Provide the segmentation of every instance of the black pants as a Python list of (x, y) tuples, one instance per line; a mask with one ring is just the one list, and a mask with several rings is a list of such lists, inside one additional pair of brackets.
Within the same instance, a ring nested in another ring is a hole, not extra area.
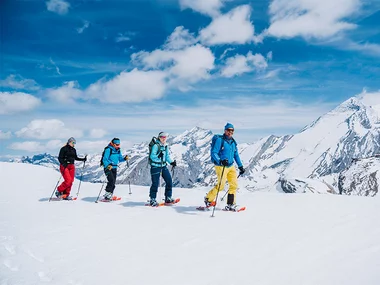
[(115, 187), (117, 172), (117, 168), (113, 168), (112, 170), (105, 169), (105, 173), (108, 181), (107, 185), (105, 189), (106, 192), (110, 192), (113, 193), (116, 186)]

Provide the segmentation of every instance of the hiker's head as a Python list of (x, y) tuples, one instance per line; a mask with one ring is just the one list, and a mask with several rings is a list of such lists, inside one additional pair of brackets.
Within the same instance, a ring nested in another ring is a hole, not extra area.
[(112, 146), (116, 148), (116, 149), (119, 148), (120, 148), (120, 139), (118, 138), (113, 138), (111, 142)]
[(158, 135), (158, 137), (161, 143), (162, 143), (166, 142), (167, 136), (168, 138), (168, 133), (164, 132), (160, 132)]
[(227, 123), (224, 128), (224, 133), (227, 137), (231, 138), (233, 135), (234, 131), (234, 127), (231, 123)]
[(67, 142), (67, 144), (68, 144), (73, 147), (75, 147), (76, 142), (75, 138), (71, 137), (70, 137)]

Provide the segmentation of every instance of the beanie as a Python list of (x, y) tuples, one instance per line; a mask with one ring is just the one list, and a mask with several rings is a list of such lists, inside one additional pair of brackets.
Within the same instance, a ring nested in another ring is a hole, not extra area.
[(230, 129), (234, 129), (234, 127), (231, 123), (227, 123), (224, 128), (224, 130)]

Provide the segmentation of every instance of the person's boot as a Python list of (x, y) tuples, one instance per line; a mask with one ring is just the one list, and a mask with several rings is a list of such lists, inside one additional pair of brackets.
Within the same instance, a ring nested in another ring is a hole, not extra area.
[(239, 207), (235, 204), (228, 204), (225, 206), (225, 210), (228, 211), (232, 211), (236, 212), (238, 208)]
[(107, 201), (111, 201), (112, 199), (113, 193), (111, 192), (105, 192), (104, 196), (103, 194), (103, 199)]
[(151, 198), (149, 202), (150, 206), (154, 207), (158, 207), (159, 205), (155, 198)]
[(176, 201), (171, 197), (166, 197), (165, 199), (165, 203), (168, 204), (172, 204)]
[(206, 208), (208, 208), (216, 205), (216, 202), (214, 201), (209, 201), (207, 197), (208, 196), (204, 197), (204, 201)]

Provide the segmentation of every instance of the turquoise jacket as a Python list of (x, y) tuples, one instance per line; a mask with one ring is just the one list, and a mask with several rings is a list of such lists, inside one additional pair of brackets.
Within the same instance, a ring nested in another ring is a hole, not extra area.
[(211, 155), (212, 161), (216, 162), (213, 164), (221, 166), (221, 160), (227, 159), (229, 163), (227, 167), (229, 167), (233, 165), (234, 161), (235, 160), (238, 166), (239, 167), (243, 166), (239, 156), (237, 145), (237, 144), (232, 138), (228, 139), (224, 134), (223, 137), (221, 137), (217, 138), (214, 145), (212, 150), (211, 151)]
[[(152, 147), (151, 154), (150, 153), (151, 165), (153, 167), (160, 167), (165, 166), (173, 162), (169, 154), (169, 150), (167, 145), (162, 145), (160, 141), (159, 143), (158, 140), (156, 145), (155, 143)], [(159, 157), (158, 156), (162, 151), (163, 155), (162, 159)], [(159, 148), (160, 146), (160, 150)]]
[(124, 158), (121, 153), (121, 149), (118, 149), (114, 148), (110, 143), (105, 150), (104, 152), (103, 161), (104, 168), (105, 168), (109, 165), (111, 165), (114, 167), (112, 168), (117, 168), (119, 162), (125, 161)]

